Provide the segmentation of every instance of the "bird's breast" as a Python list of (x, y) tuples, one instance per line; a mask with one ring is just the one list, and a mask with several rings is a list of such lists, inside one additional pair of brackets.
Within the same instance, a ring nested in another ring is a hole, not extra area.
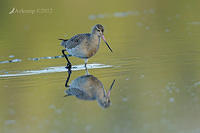
[(88, 42), (87, 50), (86, 54), (87, 52), (87, 57), (91, 57), (91, 56), (95, 55), (99, 48), (100, 40), (100, 38), (95, 38), (97, 39), (94, 39)]

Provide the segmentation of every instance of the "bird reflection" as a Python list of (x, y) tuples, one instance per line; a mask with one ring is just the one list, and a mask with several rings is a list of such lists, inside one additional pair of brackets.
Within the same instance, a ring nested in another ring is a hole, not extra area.
[(65, 97), (71, 96), (75, 96), (80, 99), (83, 100), (97, 100), (98, 104), (102, 107), (105, 108), (109, 107), (111, 103), (110, 100), (110, 94), (113, 86), (115, 82), (115, 80), (114, 79), (108, 91), (106, 92), (103, 85), (100, 80), (98, 80), (95, 76), (91, 75), (90, 76), (86, 70), (86, 75), (81, 76), (72, 81), (70, 85), (68, 85), (68, 84), (71, 74), (72, 73), (70, 69), (68, 69), (68, 75), (65, 86), (67, 88), (69, 88), (65, 91), (66, 93)]

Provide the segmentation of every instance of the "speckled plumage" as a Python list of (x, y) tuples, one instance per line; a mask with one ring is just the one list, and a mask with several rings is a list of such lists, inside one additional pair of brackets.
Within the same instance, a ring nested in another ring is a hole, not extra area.
[(90, 34), (88, 33), (84, 34), (78, 34), (74, 36), (70, 39), (66, 41), (62, 42), (62, 44), (61, 45), (68, 49), (70, 49), (74, 48), (78, 45), (80, 45), (80, 44), (83, 40), (87, 40), (85, 41), (89, 40)]

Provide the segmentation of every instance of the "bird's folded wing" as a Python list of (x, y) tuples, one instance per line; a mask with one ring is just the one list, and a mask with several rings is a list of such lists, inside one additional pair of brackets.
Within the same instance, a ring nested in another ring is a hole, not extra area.
[(78, 34), (72, 37), (72, 38), (67, 41), (66, 46), (67, 49), (71, 49), (74, 48), (81, 43), (85, 38), (87, 41), (90, 35), (89, 33), (86, 34)]

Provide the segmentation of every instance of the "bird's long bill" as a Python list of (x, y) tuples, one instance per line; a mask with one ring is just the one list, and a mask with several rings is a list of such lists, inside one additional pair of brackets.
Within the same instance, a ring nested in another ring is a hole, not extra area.
[(110, 87), (110, 88), (107, 93), (107, 97), (110, 97), (110, 94), (113, 86), (115, 82), (115, 81), (114, 79)]
[(110, 50), (112, 53), (112, 50), (108, 43), (106, 41), (104, 35), (101, 36), (101, 37), (106, 44), (107, 46)]

